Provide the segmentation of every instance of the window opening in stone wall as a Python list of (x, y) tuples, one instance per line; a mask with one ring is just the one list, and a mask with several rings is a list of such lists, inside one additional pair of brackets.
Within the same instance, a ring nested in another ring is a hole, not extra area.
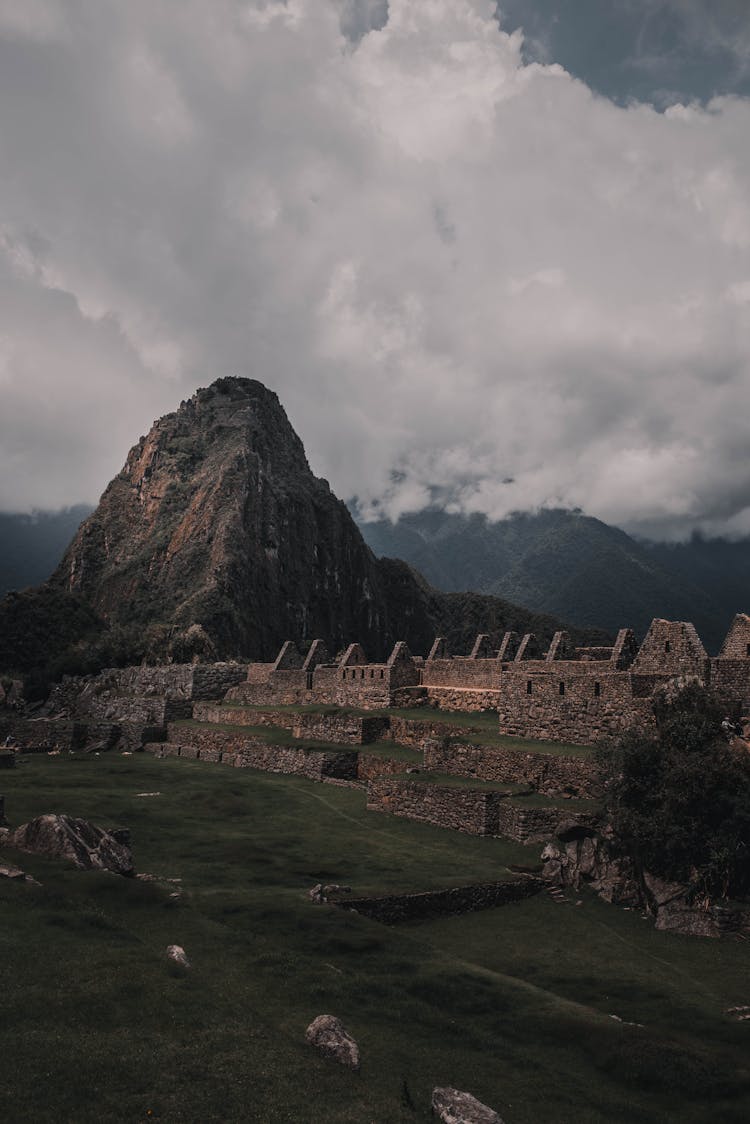
[(749, 658), (750, 656), (750, 643), (748, 643), (746, 647), (746, 654)]
[(594, 686), (594, 697), (600, 697), (601, 691), (600, 683), (595, 681)]
[(342, 673), (342, 679), (345, 680), (346, 678), (346, 671), (345, 669)]
[(374, 671), (372, 668), (370, 672), (370, 677), (371, 679), (374, 678)]
[(364, 667), (361, 671), (361, 675), (360, 678), (363, 679), (365, 678), (365, 670)]
[(532, 681), (528, 680), (526, 686), (526, 691), (527, 695), (531, 695), (532, 693)]
[(565, 684), (562, 680), (559, 684), (559, 693), (561, 696), (565, 694)]
[(380, 679), (383, 679), (384, 677), (384, 669), (381, 669), (380, 672)]
[(670, 642), (668, 639), (665, 643), (664, 649), (665, 653), (669, 653), (670, 651)]

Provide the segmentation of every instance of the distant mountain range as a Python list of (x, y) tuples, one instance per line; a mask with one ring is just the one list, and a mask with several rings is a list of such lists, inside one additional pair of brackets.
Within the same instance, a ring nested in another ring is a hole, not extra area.
[(431, 508), (418, 514), (403, 516), (394, 524), (386, 520), (359, 524), (364, 537), (375, 554), (402, 558), (417, 569), (437, 588), (454, 591), (469, 589), (498, 596), (537, 611), (557, 615), (581, 627), (601, 627), (612, 633), (619, 627), (630, 627), (643, 636), (653, 616), (693, 621), (709, 651), (717, 651), (735, 611), (750, 611), (750, 540), (735, 541), (694, 539), (681, 545), (637, 541), (624, 532), (577, 511), (545, 510), (531, 514), (517, 514), (493, 523), (482, 515), (462, 516)]

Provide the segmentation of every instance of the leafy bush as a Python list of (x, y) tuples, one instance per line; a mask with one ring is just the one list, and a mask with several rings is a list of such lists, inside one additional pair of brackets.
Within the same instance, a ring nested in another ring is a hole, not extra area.
[(696, 893), (725, 897), (745, 897), (750, 890), (750, 754), (743, 748), (732, 747), (721, 733), (722, 710), (718, 699), (699, 684), (689, 684), (672, 698), (661, 698), (655, 703), (656, 731), (651, 734), (633, 730), (613, 746), (599, 751), (598, 758), (605, 774), (607, 807), (616, 838), (641, 871), (647, 870), (665, 879), (690, 883)]

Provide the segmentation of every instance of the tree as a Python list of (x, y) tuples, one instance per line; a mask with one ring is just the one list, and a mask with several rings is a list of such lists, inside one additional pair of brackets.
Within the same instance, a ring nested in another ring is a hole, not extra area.
[(617, 843), (632, 859), (638, 872), (648, 871), (666, 880), (690, 884), (696, 896), (742, 898), (750, 894), (750, 754), (745, 747), (729, 744), (721, 731), (722, 710), (719, 700), (698, 683), (692, 683), (673, 693), (656, 697), (654, 708), (656, 723), (654, 732), (631, 731), (613, 746), (599, 751), (598, 758), (605, 777), (606, 804)]

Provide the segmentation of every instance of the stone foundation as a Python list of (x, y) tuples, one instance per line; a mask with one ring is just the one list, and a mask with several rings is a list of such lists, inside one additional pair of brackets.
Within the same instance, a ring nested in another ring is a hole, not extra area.
[(330, 777), (347, 780), (355, 780), (357, 776), (357, 754), (352, 752), (340, 752), (269, 745), (260, 739), (218, 730), (208, 731), (199, 729), (171, 726), (169, 732), (169, 740), (159, 756), (176, 755), (182, 757), (232, 764), (236, 767), (252, 768), (273, 773), (304, 776), (317, 781)]
[(523, 806), (523, 797), (513, 800), (508, 792), (437, 785), (415, 781), (376, 779), (369, 782), (367, 788), (367, 807), (369, 811), (378, 811), (480, 836), (503, 836), (521, 843), (545, 840), (563, 822), (589, 822), (590, 814), (573, 812), (567, 808)]
[(585, 798), (598, 798), (602, 792), (599, 770), (592, 759), (541, 753), (527, 753), (521, 750), (494, 747), (443, 737), (432, 737), (424, 741), (424, 766), (427, 771), (470, 777), (490, 782), (511, 783), (527, 783), (536, 791), (545, 796), (567, 795)]
[(388, 924), (439, 916), (460, 914), (493, 908), (521, 901), (539, 892), (542, 888), (542, 881), (533, 877), (519, 881), (494, 882), (419, 893), (396, 895), (374, 898), (351, 898), (332, 900), (332, 904), (341, 908), (354, 910), (373, 920)]

